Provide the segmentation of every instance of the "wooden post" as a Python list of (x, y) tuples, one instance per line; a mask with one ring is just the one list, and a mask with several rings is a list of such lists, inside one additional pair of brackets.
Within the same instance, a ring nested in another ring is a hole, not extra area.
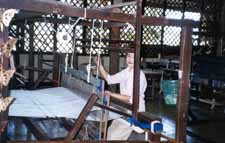
[[(33, 46), (34, 40), (34, 25), (35, 24), (31, 23), (29, 25), (29, 49), (30, 47), (29, 52), (29, 61), (28, 61), (29, 63), (29, 67), (34, 67), (34, 44)], [(34, 71), (30, 70), (29, 73), (29, 82), (30, 80), (33, 84), (34, 80)], [(24, 26), (26, 26), (25, 24)]]
[[(56, 32), (58, 28), (58, 24), (54, 24), (53, 40), (53, 47), (54, 45), (53, 52), (53, 58), (54, 62), (53, 67), (53, 78), (54, 84), (56, 81), (56, 86), (60, 85), (59, 84), (58, 82), (59, 80), (59, 68), (60, 60), (60, 56), (57, 52), (57, 40), (56, 36), (57, 32)], [(57, 15), (55, 15), (54, 18), (57, 18)]]
[(190, 79), (191, 58), (192, 54), (192, 27), (190, 26), (186, 26), (182, 28), (181, 37), (180, 59), (179, 72), (179, 88), (177, 102), (177, 111), (176, 130), (176, 141), (180, 143), (185, 143), (186, 141), (186, 129), (188, 114), (189, 97)]
[[(109, 70), (110, 74), (114, 74), (118, 72), (119, 70), (119, 66), (120, 60), (119, 53), (114, 51), (110, 51), (109, 55), (110, 59), (109, 61), (110, 61), (109, 67), (110, 65)], [(113, 27), (115, 28), (111, 28), (111, 39), (114, 40), (119, 40), (120, 38), (120, 28), (118, 27)], [(116, 92), (117, 90), (116, 86), (117, 87), (118, 86), (113, 85), (111, 86), (110, 86), (113, 92)], [(109, 46), (113, 47), (117, 47), (121, 46), (117, 43), (114, 43)]]
[(140, 57), (141, 39), (141, 34), (142, 16), (142, 0), (136, 0), (137, 5), (136, 20), (136, 27), (135, 44), (136, 42), (134, 61), (134, 70), (133, 87), (133, 115), (136, 119), (138, 110), (139, 104), (139, 98), (140, 74)]
[(224, 28), (225, 22), (225, 3), (222, 4), (222, 1), (220, 1), (221, 5), (220, 4), (221, 11), (217, 16), (217, 20), (218, 20), (220, 25), (218, 26), (220, 26), (220, 30), (221, 34), (219, 36), (217, 40), (218, 40), (217, 43), (218, 43), (217, 46), (218, 44), (217, 49), (217, 54), (215, 55), (219, 56), (223, 56), (223, 49), (224, 43), (225, 37), (224, 39), (225, 35), (224, 33), (225, 31), (225, 26)]

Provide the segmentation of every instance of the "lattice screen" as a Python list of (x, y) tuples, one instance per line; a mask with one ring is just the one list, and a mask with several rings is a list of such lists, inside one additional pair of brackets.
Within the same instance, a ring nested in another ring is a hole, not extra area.
[(53, 42), (54, 42), (53, 37), (53, 28), (54, 24), (50, 23), (40, 22), (42, 23), (38, 22), (35, 22), (34, 25), (34, 51), (48, 52), (52, 52), (54, 47), (52, 46), (54, 45)]
[[(93, 47), (92, 51), (93, 54), (97, 54), (98, 50), (98, 47), (104, 47), (109, 46), (109, 43), (107, 42), (102, 41), (101, 45), (100, 42), (100, 34), (102, 35), (101, 39), (109, 39), (110, 34), (110, 30), (109, 29), (104, 27), (102, 32), (101, 27), (97, 27), (95, 26), (93, 33), (93, 39), (96, 39), (93, 42)], [(105, 0), (87, 0), (87, 8), (99, 8), (104, 7), (112, 4), (110, 3), (112, 2)], [(84, 49), (83, 54), (89, 54), (90, 52), (91, 41), (90, 43), (91, 36), (91, 32), (92, 26), (87, 26), (85, 29), (85, 39), (89, 39), (89, 42), (87, 42), (83, 43), (89, 47), (85, 48)], [(102, 55), (103, 54), (107, 54), (109, 52), (106, 50), (101, 50)], [(99, 26), (102, 21), (100, 20), (96, 20), (95, 25), (99, 24)], [(88, 21), (92, 23), (94, 21), (90, 19)]]
[(190, 11), (188, 12), (193, 11), (199, 11), (202, 6), (202, 0), (190, 0), (192, 1), (187, 0), (186, 2), (185, 0), (185, 7), (186, 11)]
[(174, 8), (174, 9), (178, 9), (182, 10), (184, 2), (184, 0), (167, 0), (166, 3), (167, 1), (167, 6), (169, 9)]
[(24, 31), (24, 38), (23, 36), (21, 40), (24, 39), (24, 49), (22, 50), (27, 51), (31, 50), (30, 49), (30, 47), (29, 43), (31, 42), (30, 39), (31, 34), (29, 33), (28, 29), (30, 29), (29, 25), (25, 24), (26, 29)]
[[(162, 27), (160, 26), (149, 26), (145, 25), (143, 26), (142, 37), (143, 35), (142, 40), (142, 44), (151, 45), (160, 45), (161, 41), (161, 37)], [(144, 15), (147, 16), (155, 17), (159, 17), (163, 16), (163, 9), (161, 8), (157, 8), (146, 6), (148, 7), (144, 7)]]
[[(17, 37), (18, 40), (20, 38), (16, 35), (18, 35), (17, 30), (16, 30), (18, 26), (14, 25), (13, 25), (9, 27), (9, 36), (12, 37)], [(16, 51), (16, 47), (12, 50), (15, 51)], [(17, 45), (19, 45), (19, 42), (17, 42)]]
[[(110, 30), (107, 28), (103, 28), (103, 32), (102, 29), (99, 27), (97, 27), (93, 29), (93, 47), (92, 45), (93, 49), (93, 54), (96, 54), (98, 52), (98, 48), (101, 47), (105, 47), (109, 46), (109, 43), (108, 42), (104, 42), (104, 39), (109, 39), (110, 34)], [(86, 35), (85, 39), (91, 39), (92, 29), (91, 31), (92, 27), (91, 28), (90, 26), (86, 28), (85, 37)], [(90, 40), (87, 42), (85, 42), (85, 46), (86, 45), (90, 46), (87, 48), (85, 48), (85, 53), (87, 54), (91, 53), (90, 52), (91, 41)], [(107, 54), (107, 51), (102, 49), (101, 50), (102, 54)], [(102, 41), (101, 45), (100, 43), (100, 36), (101, 34)], [(102, 22), (98, 20), (99, 21), (95, 21), (97, 22), (95, 23)]]
[[(125, 40), (134, 41), (135, 39), (135, 30), (133, 26), (131, 26), (125, 25), (127, 26), (123, 26), (120, 30), (120, 38), (121, 40)], [(125, 6), (123, 7), (122, 7), (121, 11), (122, 13), (131, 14), (136, 14), (136, 6)]]
[[(217, 23), (217, 19), (215, 16), (217, 10), (218, 12), (219, 4), (219, 0), (204, 0), (204, 4), (201, 0), (172, 0), (174, 1), (166, 0), (168, 1), (160, 0), (150, 0), (152, 1), (147, 1), (148, 5), (144, 7), (144, 15), (148, 16), (157, 17), (164, 16), (168, 18), (177, 19), (192, 19), (196, 21), (201, 21), (200, 26), (194, 29), (193, 40), (193, 45), (199, 48), (193, 49), (197, 51), (201, 50), (200, 54), (209, 53), (213, 53), (212, 50), (215, 46), (216, 41), (215, 37), (203, 33), (211, 32)], [(143, 26), (143, 31), (142, 44), (149, 45), (157, 45), (161, 47), (164, 45), (171, 46), (179, 46), (180, 42), (180, 35), (181, 27), (171, 27), (149, 26)], [(53, 36), (54, 32), (53, 28), (54, 24), (36, 22), (34, 26), (34, 45), (35, 51), (49, 52), (53, 52)], [(88, 0), (85, 4), (84, 0), (62, 0), (60, 1), (69, 3), (75, 7), (100, 8), (111, 4), (110, 0)], [(135, 30), (131, 26), (127, 26), (122, 27), (120, 31), (121, 32), (120, 37), (123, 40), (135, 41)], [(90, 33), (91, 26), (86, 27), (80, 26), (76, 26), (76, 39), (90, 39)], [(84, 55), (89, 53), (89, 48), (90, 42), (86, 42), (81, 40), (76, 40), (76, 48), (77, 52)], [(64, 45), (57, 43), (57, 52), (72, 52), (72, 41)], [(125, 6), (121, 8), (122, 13), (132, 14), (136, 14), (136, 6)], [(28, 31), (29, 27), (27, 24), (27, 28), (25, 31), (24, 40), (25, 44), (24, 46), (24, 50), (29, 51), (29, 35)], [(73, 32), (67, 30), (70, 26), (67, 24), (58, 24), (58, 28), (57, 31), (67, 31), (70, 35), (73, 39)], [(108, 28), (104, 28), (103, 39), (109, 39), (110, 32)], [(99, 27), (95, 31), (95, 39), (99, 39)], [(94, 47), (98, 47), (99, 41), (94, 41)], [(104, 42), (103, 46), (108, 46), (110, 43)], [(21, 39), (17, 45), (20, 46), (22, 45)], [(16, 28), (10, 31), (15, 34)], [(58, 15), (58, 18), (66, 18), (66, 17)], [(86, 48), (81, 48), (82, 45), (87, 45)], [(52, 15), (47, 15), (47, 17), (52, 17)], [(109, 53), (106, 50), (104, 53), (105, 54)], [(120, 46), (124, 46), (128, 44), (123, 44)], [(203, 7), (205, 9), (200, 9)], [(93, 52), (96, 53), (96, 50)], [(186, 11), (183, 13), (182, 11)]]

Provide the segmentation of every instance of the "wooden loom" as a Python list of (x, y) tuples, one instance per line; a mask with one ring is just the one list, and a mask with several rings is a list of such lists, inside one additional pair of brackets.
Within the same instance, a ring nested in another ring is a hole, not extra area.
[[(179, 80), (179, 92), (177, 108), (178, 117), (177, 115), (176, 138), (176, 142), (186, 142), (186, 126), (187, 114), (189, 83), (190, 64), (191, 58), (191, 27), (193, 23), (187, 20), (182, 21), (178, 20), (173, 20), (162, 18), (157, 18), (142, 16), (142, 0), (136, 0), (137, 8), (137, 15), (131, 15), (119, 13), (115, 13), (108, 11), (92, 9), (76, 8), (58, 2), (50, 1), (28, 0), (0, 0), (0, 6), (6, 8), (14, 8), (24, 10), (44, 13), (48, 13), (61, 14), (67, 16), (82, 17), (86, 11), (86, 17), (89, 18), (106, 19), (104, 20), (123, 22), (128, 22), (136, 25), (136, 40), (135, 44), (136, 48), (131, 50), (135, 52), (134, 81), (139, 81), (139, 71), (140, 73), (139, 64), (140, 57), (141, 37), (141, 25), (159, 25), (163, 26), (167, 25), (174, 26), (182, 26), (182, 35), (180, 55), (180, 65), (181, 77)], [(139, 101), (139, 82), (134, 82), (134, 91), (133, 106), (130, 106), (133, 112), (134, 118), (143, 117), (143, 115), (137, 112)], [(70, 141), (72, 136), (77, 131), (79, 126), (75, 123), (74, 128), (66, 141)], [(115, 112), (119, 111), (97, 104), (99, 106)], [(86, 106), (82, 113), (88, 114), (88, 108)], [(80, 123), (85, 116), (82, 114), (81, 118), (78, 123)], [(152, 142), (156, 141), (159, 142), (159, 138), (155, 139), (152, 139)], [(89, 107), (94, 105), (93, 104), (88, 104)], [(6, 34), (3, 35), (7, 38)]]

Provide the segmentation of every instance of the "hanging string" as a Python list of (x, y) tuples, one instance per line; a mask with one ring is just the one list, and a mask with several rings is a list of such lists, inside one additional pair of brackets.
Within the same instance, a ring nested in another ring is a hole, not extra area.
[(68, 61), (69, 57), (68, 59), (68, 53), (66, 53), (65, 62), (65, 73), (67, 73), (68, 69)]
[(84, 12), (84, 18), (86, 21), (87, 15), (87, 9), (85, 7)]
[(103, 31), (104, 33), (103, 25), (103, 21), (101, 21), (100, 33), (99, 37), (100, 36), (99, 46), (98, 49), (98, 53), (97, 58), (98, 60), (97, 65), (97, 69), (96, 78), (98, 78), (99, 72), (100, 58), (101, 53), (101, 49), (103, 45), (102, 41)]
[(96, 19), (94, 19), (92, 23), (91, 36), (91, 41), (90, 50), (89, 59), (89, 63), (87, 67), (87, 71), (88, 73), (87, 78), (87, 82), (90, 83), (90, 77), (91, 73), (90, 75), (91, 70), (91, 66), (92, 56), (93, 46), (93, 42), (94, 32)]
[(72, 26), (72, 29), (74, 29), (73, 44), (72, 47), (73, 52), (72, 53), (71, 59), (71, 63), (70, 67), (73, 68), (75, 68), (73, 66), (73, 62), (75, 53), (76, 49), (75, 51), (76, 45), (76, 27), (79, 21), (85, 18), (78, 18)]
[(70, 67), (73, 68), (75, 68), (73, 66), (73, 62), (75, 53), (76, 49), (75, 51), (76, 45), (76, 27), (79, 21), (82, 20), (86, 20), (87, 12), (86, 7), (84, 10), (84, 16), (82, 17), (80, 17), (76, 20), (72, 26), (72, 31), (74, 28), (74, 33), (73, 44), (72, 49), (73, 47), (73, 52), (71, 58), (71, 63)]

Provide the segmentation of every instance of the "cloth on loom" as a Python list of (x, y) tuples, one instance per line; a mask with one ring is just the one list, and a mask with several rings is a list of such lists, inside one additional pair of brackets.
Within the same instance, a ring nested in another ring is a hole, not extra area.
[(131, 134), (133, 130), (134, 131), (139, 134), (144, 133), (144, 130), (137, 126), (131, 125), (131, 123), (130, 123), (126, 120), (122, 118), (120, 118), (113, 120), (113, 121), (111, 125), (108, 129), (107, 141), (108, 140), (127, 140)]
[[(9, 116), (30, 117), (42, 118), (51, 117), (53, 118), (56, 117), (77, 118), (85, 105), (86, 105), (87, 101), (83, 98), (82, 97), (82, 92), (77, 91), (75, 92), (63, 87), (58, 87), (54, 88), (51, 88), (39, 90), (30, 91), (26, 90), (11, 90), (11, 96), (15, 97), (16, 100), (13, 103), (10, 107), (9, 112)], [(94, 107), (88, 117), (87, 120), (98, 121), (99, 121), (100, 108)], [(110, 112), (109, 115), (109, 120), (121, 117), (118, 114)]]

